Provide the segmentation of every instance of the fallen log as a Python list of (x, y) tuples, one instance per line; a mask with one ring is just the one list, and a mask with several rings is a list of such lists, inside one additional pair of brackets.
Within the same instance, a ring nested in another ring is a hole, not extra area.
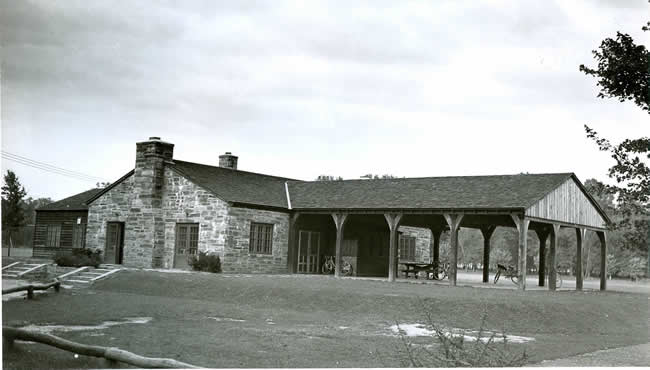
[(151, 358), (145, 357), (114, 347), (107, 347), (88, 345), (73, 342), (53, 335), (29, 331), (22, 329), (3, 326), (3, 338), (6, 344), (10, 347), (14, 340), (21, 340), (41, 343), (59, 348), (74, 353), (89, 356), (104, 358), (110, 361), (118, 361), (141, 368), (199, 368), (199, 367), (168, 358)]
[(27, 294), (28, 299), (32, 299), (34, 294), (33, 292), (39, 290), (46, 290), (54, 286), (55, 291), (58, 292), (60, 291), (61, 281), (56, 280), (51, 283), (42, 285), (36, 284), (31, 284), (23, 286), (19, 286), (2, 290), (3, 295), (16, 292), (23, 291), (28, 291), (28, 296)]

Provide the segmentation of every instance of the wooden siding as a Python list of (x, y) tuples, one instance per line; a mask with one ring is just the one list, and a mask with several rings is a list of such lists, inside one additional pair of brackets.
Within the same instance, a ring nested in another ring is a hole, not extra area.
[[(73, 246), (73, 234), (74, 226), (77, 222), (77, 218), (81, 216), (81, 221), (82, 225), (86, 225), (88, 211), (83, 210), (81, 211), (37, 211), (36, 216), (33, 243), (33, 257), (39, 257), (50, 258), (55, 256), (58, 252), (65, 253), (70, 253)], [(61, 225), (60, 246), (56, 248), (47, 247), (47, 225)]]
[(606, 222), (597, 209), (579, 187), (573, 178), (569, 178), (557, 188), (526, 210), (525, 215), (542, 219), (551, 220), (580, 225), (602, 228), (606, 228)]

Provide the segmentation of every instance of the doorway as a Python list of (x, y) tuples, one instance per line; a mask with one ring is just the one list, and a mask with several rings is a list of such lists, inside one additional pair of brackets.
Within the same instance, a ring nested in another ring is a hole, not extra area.
[(318, 273), (320, 264), (320, 232), (300, 230), (298, 244), (297, 273)]
[(104, 263), (115, 264), (122, 264), (123, 256), (124, 234), (124, 222), (107, 222), (107, 232), (105, 252), (104, 259)]

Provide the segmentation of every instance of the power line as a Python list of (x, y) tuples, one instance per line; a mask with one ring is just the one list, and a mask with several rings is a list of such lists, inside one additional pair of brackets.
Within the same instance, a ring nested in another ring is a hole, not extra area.
[(34, 160), (15, 154), (2, 150), (2, 154), (13, 157), (13, 158), (25, 161), (32, 163), (36, 165), (47, 167), (58, 171), (62, 171), (73, 175), (77, 175), (85, 177), (93, 178), (102, 179), (102, 178), (85, 174), (80, 172), (68, 170), (60, 167), (55, 166), (42, 162)]
[(2, 151), (2, 158), (12, 161), (34, 168), (49, 172), (83, 181), (93, 182), (102, 181), (106, 180), (106, 179), (99, 177), (88, 175), (80, 172), (72, 171), (55, 166), (42, 162), (37, 161), (24, 157), (13, 154), (8, 152)]

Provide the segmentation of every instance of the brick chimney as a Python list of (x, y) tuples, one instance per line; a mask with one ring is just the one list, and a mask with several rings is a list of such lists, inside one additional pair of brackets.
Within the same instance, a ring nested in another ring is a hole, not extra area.
[(225, 154), (219, 156), (219, 167), (228, 168), (235, 170), (237, 169), (237, 165), (238, 157), (231, 154), (231, 152), (225, 152)]
[(136, 143), (136, 159), (133, 183), (133, 199), (130, 210), (129, 223), (126, 228), (124, 253), (125, 253), (124, 261), (134, 261), (138, 267), (161, 267), (164, 244), (164, 223), (156, 220), (162, 220), (162, 204), (164, 181), (164, 170), (165, 162), (172, 160), (174, 144), (162, 141), (159, 137), (150, 137), (149, 140)]

